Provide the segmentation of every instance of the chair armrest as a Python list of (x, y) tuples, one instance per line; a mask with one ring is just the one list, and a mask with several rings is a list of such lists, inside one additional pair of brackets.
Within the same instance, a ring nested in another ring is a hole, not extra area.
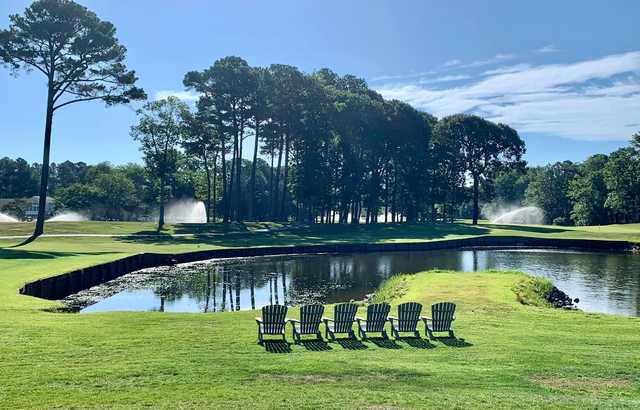
[(329, 322), (334, 322), (334, 320), (330, 318), (326, 317), (324, 317), (323, 316), (322, 321), (326, 323)]
[(420, 316), (419, 320), (428, 321), (426, 320), (431, 320), (431, 318), (424, 316)]
[(288, 322), (295, 323), (299, 323), (301, 322), (297, 319), (293, 318), (286, 318), (285, 321)]
[(366, 322), (366, 320), (364, 318), (357, 316), (355, 317), (355, 321), (359, 322), (358, 323), (362, 322)]
[(390, 315), (387, 318), (387, 320), (392, 323), (393, 323), (394, 320), (398, 320), (397, 317)]
[(256, 317), (255, 319), (258, 324), (262, 324), (263, 320), (262, 322), (262, 318)]

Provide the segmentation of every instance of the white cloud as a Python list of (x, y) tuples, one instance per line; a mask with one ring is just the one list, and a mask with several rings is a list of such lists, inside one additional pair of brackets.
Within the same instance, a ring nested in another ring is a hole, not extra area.
[(465, 80), (471, 78), (469, 75), (447, 75), (443, 76), (434, 78), (427, 78), (421, 79), (417, 82), (420, 84), (425, 84), (436, 83), (456, 81)]
[(188, 102), (195, 101), (201, 96), (197, 93), (192, 91), (172, 90), (160, 90), (155, 93), (154, 98), (156, 100), (161, 100), (171, 96), (175, 97), (183, 101)]
[(548, 44), (536, 50), (535, 51), (535, 52), (540, 53), (554, 53), (559, 51), (559, 50), (556, 46), (552, 44)]
[(496, 64), (516, 58), (517, 56), (514, 54), (499, 53), (492, 57), (487, 59), (479, 60), (474, 61), (466, 64), (462, 64), (458, 65), (458, 68), (471, 68), (484, 66)]
[(450, 67), (459, 65), (463, 62), (461, 60), (457, 59), (453, 59), (444, 63), (445, 68), (446, 67)]
[(522, 64), (517, 64), (509, 66), (499, 67), (495, 69), (485, 71), (483, 74), (485, 75), (489, 75), (502, 74), (523, 71), (528, 69), (532, 67), (531, 66), (530, 64), (520, 63)]
[(481, 114), (497, 121), (508, 123), (523, 132), (536, 133), (588, 140), (625, 140), (636, 130), (630, 125), (637, 123), (640, 110), (640, 52), (630, 52), (568, 64), (554, 64), (538, 66), (520, 65), (505, 67), (479, 74), (477, 80), (445, 89), (432, 89), (422, 83), (383, 86), (377, 90), (386, 97), (404, 100), (415, 106), (429, 111), (439, 117), (459, 112), (473, 112)]
[(435, 71), (432, 70), (428, 71), (420, 72), (416, 73), (412, 73), (396, 75), (385, 75), (374, 77), (369, 79), (369, 82), (381, 82), (393, 80), (405, 80), (422, 77), (434, 74), (437, 72)]

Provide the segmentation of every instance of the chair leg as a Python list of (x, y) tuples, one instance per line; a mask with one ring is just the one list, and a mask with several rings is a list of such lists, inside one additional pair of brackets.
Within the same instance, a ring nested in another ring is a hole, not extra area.
[(455, 338), (455, 336), (453, 330), (449, 330), (449, 337), (451, 338)]
[(382, 332), (382, 336), (384, 339), (388, 339), (388, 335), (386, 331), (387, 330), (383, 330)]
[(318, 340), (322, 341), (322, 336), (320, 331), (319, 330), (316, 334)]
[(417, 329), (414, 333), (414, 335), (416, 338), (420, 338), (420, 334), (418, 330)]
[(356, 339), (355, 331), (354, 333), (352, 329), (349, 333), (350, 338), (352, 339)]
[(428, 339), (429, 338), (431, 340), (435, 339), (434, 338), (432, 331), (427, 328)]

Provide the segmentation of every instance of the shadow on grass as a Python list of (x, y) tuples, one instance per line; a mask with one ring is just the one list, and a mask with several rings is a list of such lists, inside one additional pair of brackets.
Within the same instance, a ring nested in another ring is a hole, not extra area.
[(251, 246), (274, 246), (308, 244), (329, 242), (334, 244), (347, 243), (371, 243), (380, 242), (388, 239), (421, 240), (441, 239), (451, 235), (460, 236), (476, 236), (488, 234), (491, 228), (484, 225), (480, 226), (473, 226), (465, 224), (381, 224), (352, 226), (348, 225), (290, 225), (283, 229), (267, 230), (252, 230), (239, 228), (229, 229), (225, 231), (221, 224), (200, 225), (196, 224), (178, 224), (175, 229), (175, 234), (187, 234), (191, 236), (173, 236), (163, 233), (153, 233), (149, 231), (142, 231), (126, 236), (114, 238), (115, 240), (130, 243), (143, 243), (200, 244), (236, 247)]
[(349, 350), (361, 350), (368, 349), (368, 347), (359, 340), (357, 339), (335, 339), (335, 342), (341, 346), (343, 348)]
[(368, 338), (367, 341), (372, 343), (381, 348), (398, 350), (396, 349), (402, 349), (402, 346), (401, 346), (394, 341), (390, 339), (384, 338)]
[(71, 252), (49, 251), (30, 251), (14, 249), (6, 249), (0, 248), (0, 259), (34, 259), (38, 260), (45, 259), (54, 259), (64, 257), (74, 256), (95, 255), (112, 254), (115, 252)]
[(270, 353), (291, 353), (291, 348), (288, 342), (276, 340), (270, 340), (262, 342), (266, 351)]
[(328, 343), (323, 340), (304, 340), (299, 343), (306, 348), (305, 349), (312, 351), (323, 351), (332, 350), (332, 348)]
[(449, 347), (462, 348), (473, 346), (473, 344), (469, 342), (462, 338), (457, 338), (453, 337), (455, 338), (437, 338), (440, 342)]
[(427, 340), (420, 338), (410, 337), (406, 337), (408, 338), (401, 338), (400, 341), (407, 344), (408, 345), (413, 348), (420, 349), (432, 349), (436, 347), (436, 346), (432, 344)]

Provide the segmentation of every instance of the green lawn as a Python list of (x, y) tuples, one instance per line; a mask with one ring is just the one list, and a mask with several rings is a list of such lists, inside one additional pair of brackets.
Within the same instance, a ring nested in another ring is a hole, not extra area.
[[(273, 353), (256, 344), (255, 312), (200, 314), (138, 313), (61, 314), (49, 311), (56, 303), (18, 295), (17, 290), (26, 281), (143, 251), (173, 252), (224, 246), (257, 246), (308, 243), (440, 240), (486, 234), (580, 238), (625, 239), (640, 242), (640, 225), (577, 228), (472, 226), (459, 224), (430, 226), (322, 227), (288, 229), (280, 232), (262, 232), (260, 227), (233, 227), (233, 235), (207, 236), (202, 228), (183, 225), (169, 227), (168, 233), (153, 237), (44, 238), (22, 248), (0, 249), (0, 408), (25, 407), (54, 408), (211, 408), (224, 402), (228, 408), (242, 408), (250, 400), (256, 408), (322, 407), (327, 408), (410, 408), (431, 406), (459, 408), (552, 407), (567, 408), (638, 408), (640, 404), (640, 319), (567, 311), (519, 304), (512, 287), (524, 278), (518, 273), (485, 272), (481, 273), (427, 272), (403, 279), (401, 292), (384, 290), (394, 304), (411, 299), (427, 304), (444, 299), (458, 302), (457, 342), (341, 345), (330, 343), (327, 350), (315, 351), (313, 346), (292, 346), (289, 352)], [(51, 225), (47, 232), (131, 233), (152, 230), (152, 225), (95, 223)], [(0, 247), (15, 244), (16, 240), (1, 240)], [(194, 236), (171, 237), (169, 233), (190, 233)], [(0, 225), (0, 235), (9, 235), (6, 228)], [(218, 225), (206, 230), (225, 231)]]

